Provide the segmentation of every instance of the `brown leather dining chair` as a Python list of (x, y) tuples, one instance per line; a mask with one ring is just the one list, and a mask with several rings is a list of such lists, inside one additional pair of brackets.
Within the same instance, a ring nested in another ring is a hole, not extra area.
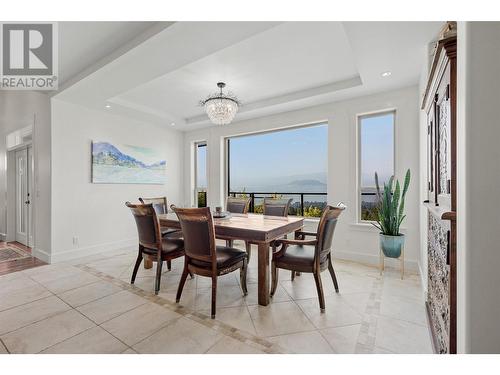
[(226, 211), (231, 212), (229, 213), (243, 214), (247, 214), (250, 206), (251, 198), (239, 197), (234, 197), (230, 196), (226, 198)]
[(289, 207), (293, 199), (282, 199), (268, 198), (264, 198), (263, 207), (263, 215), (284, 217), (288, 216)]
[(126, 201), (126, 206), (130, 209), (135, 219), (138, 232), (139, 242), (139, 247), (138, 256), (133, 271), (130, 284), (134, 284), (139, 267), (143, 259), (144, 254), (149, 255), (152, 261), (157, 263), (155, 286), (155, 294), (159, 294), (163, 261), (169, 262), (173, 259), (184, 256), (184, 240), (176, 238), (164, 237), (161, 234), (159, 223), (156, 212), (152, 204), (132, 204)]
[(176, 297), (176, 302), (179, 302), (188, 273), (191, 272), (200, 276), (209, 277), (212, 279), (212, 288), (211, 317), (215, 319), (216, 309), (217, 277), (240, 269), (240, 280), (243, 294), (247, 295), (246, 275), (247, 273), (247, 255), (245, 251), (227, 246), (217, 246), (215, 238), (215, 230), (212, 216), (209, 208), (179, 208), (171, 206), (172, 210), (177, 214), (184, 235), (185, 257), (185, 261), (184, 268), (179, 285)]
[[(138, 197), (139, 201), (143, 204), (152, 204), (155, 211), (157, 215), (164, 214), (168, 213), (167, 197), (148, 198), (144, 198)], [(182, 233), (179, 229), (164, 227), (160, 227), (160, 230), (163, 237), (167, 236), (171, 237), (180, 238), (182, 237)], [(167, 266), (168, 270), (171, 270), (171, 261), (167, 261)]]
[[(291, 240), (285, 239), (278, 239), (273, 244), (272, 267), (272, 279), (271, 298), (276, 291), (278, 280), (278, 269), (284, 269), (292, 271), (292, 277), (294, 272), (300, 272), (313, 273), (317, 290), (321, 312), (324, 312), (325, 304), (323, 289), (320, 274), (324, 270), (328, 269), (332, 278), (336, 292), (339, 292), (338, 284), (333, 267), (331, 253), (333, 235), (337, 222), (339, 216), (345, 208), (343, 205), (338, 207), (326, 206), (322, 213), (318, 227), (317, 232), (296, 232), (296, 236), (300, 239)], [(306, 240), (306, 236), (314, 237), (314, 239)]]
[[(266, 198), (264, 198), (263, 205), (263, 215), (282, 217), (288, 217), (289, 207), (293, 199)], [(246, 250), (248, 255), (248, 259), (250, 260), (251, 252), (251, 242), (245, 242)], [(286, 234), (284, 238), (287, 238)]]
[[(247, 214), (250, 206), (251, 198), (239, 197), (232, 197), (230, 196), (226, 198), (226, 211), (237, 214)], [(251, 246), (249, 242), (245, 241), (245, 247), (247, 252), (248, 258), (248, 262), (250, 261), (251, 251)], [(233, 247), (233, 240), (226, 240), (226, 246)]]

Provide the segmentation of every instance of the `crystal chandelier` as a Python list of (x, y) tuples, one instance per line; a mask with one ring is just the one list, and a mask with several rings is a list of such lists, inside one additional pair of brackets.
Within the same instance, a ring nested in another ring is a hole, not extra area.
[(241, 104), (235, 96), (230, 93), (224, 94), (222, 90), (226, 85), (223, 81), (216, 84), (220, 88), (220, 92), (212, 94), (202, 101), (200, 101), (200, 104), (205, 107), (206, 113), (213, 124), (220, 125), (225, 125), (231, 123), (235, 116)]

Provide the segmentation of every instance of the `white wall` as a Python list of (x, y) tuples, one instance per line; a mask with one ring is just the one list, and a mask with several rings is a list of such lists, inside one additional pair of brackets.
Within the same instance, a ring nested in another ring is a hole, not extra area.
[(500, 248), (498, 239), (500, 203), (497, 198), (500, 184), (500, 152), (499, 98), (500, 76), (498, 69), (500, 65), (500, 22), (463, 22), (458, 25), (458, 68), (457, 167), (457, 213), (458, 309), (458, 348), (459, 352), (478, 353), (500, 353), (500, 326), (497, 321), (500, 314)]
[(414, 86), (400, 90), (333, 103), (251, 120), (234, 123), (226, 126), (212, 127), (190, 132), (185, 135), (184, 156), (187, 167), (184, 174), (185, 200), (184, 204), (189, 205), (193, 204), (193, 184), (194, 180), (193, 142), (207, 140), (208, 178), (208, 203), (211, 207), (220, 205), (224, 202), (225, 188), (224, 138), (234, 135), (276, 129), (302, 124), (329, 121), (329, 154), (325, 156), (328, 160), (328, 202), (333, 205), (342, 200), (349, 207), (336, 229), (334, 254), (340, 258), (350, 259), (378, 265), (379, 254), (377, 230), (369, 225), (360, 225), (356, 223), (356, 114), (395, 108), (397, 112), (396, 119), (396, 175), (401, 179), (408, 167), (413, 172), (412, 181), (406, 200), (407, 219), (403, 225), (406, 229), (407, 241), (405, 252), (407, 266), (416, 271), (420, 255), (419, 212), (419, 100), (418, 88)]
[[(419, 192), (419, 213), (420, 235), (420, 253), (419, 266), (424, 297), (427, 295), (428, 267), (428, 241), (427, 243), (428, 209), (421, 203), (428, 199), (427, 172), (427, 113), (423, 110), (419, 110), (419, 158), (420, 168), (419, 172), (420, 177)], [(422, 59), (422, 67), (420, 75), (419, 88), (419, 109), (426, 89), (429, 71), (429, 48), (426, 48), (426, 52)]]
[[(0, 235), (7, 233), (7, 170), (6, 135), (12, 132), (27, 126), (33, 126), (33, 152), (35, 163), (34, 174), (34, 195), (32, 199), (34, 206), (33, 218), (35, 231), (34, 236), (35, 243), (33, 253), (38, 256), (38, 249), (50, 249), (50, 120), (50, 100), (46, 94), (32, 91), (0, 91)], [(9, 210), (9, 221), (16, 212)], [(9, 173), (10, 177), (16, 176)]]
[[(128, 201), (136, 202), (139, 196), (167, 196), (170, 203), (181, 204), (182, 200), (182, 150), (183, 136), (180, 132), (104, 112), (92, 110), (56, 99), (52, 99), (52, 244), (50, 256), (51, 263), (136, 244), (137, 232), (134, 220), (129, 210), (124, 203)], [(165, 150), (167, 165), (167, 183), (163, 185), (119, 184), (91, 184), (91, 140), (101, 140), (149, 147)], [(73, 237), (78, 237), (78, 244), (73, 244)]]

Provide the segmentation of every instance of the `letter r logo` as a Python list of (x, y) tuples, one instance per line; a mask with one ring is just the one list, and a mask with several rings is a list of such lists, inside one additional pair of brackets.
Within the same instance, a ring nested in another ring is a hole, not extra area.
[(52, 24), (3, 24), (2, 35), (3, 75), (36, 75), (40, 76), (53, 74), (53, 31)]

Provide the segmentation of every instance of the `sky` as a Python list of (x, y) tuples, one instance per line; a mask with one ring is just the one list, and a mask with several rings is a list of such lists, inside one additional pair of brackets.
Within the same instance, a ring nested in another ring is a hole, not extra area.
[(113, 145), (123, 153), (136, 159), (148, 165), (158, 163), (165, 160), (165, 156), (160, 150), (144, 147), (129, 145)]
[(394, 170), (394, 113), (390, 113), (380, 116), (362, 118), (360, 128), (361, 168), (361, 183), (362, 187), (375, 187), (374, 176), (376, 171), (379, 176), (379, 181), (381, 185), (390, 178)]
[[(231, 138), (230, 143), (230, 173), (232, 186), (249, 186), (261, 184), (275, 184), (279, 178), (300, 175), (323, 175), (326, 180), (328, 151), (328, 128), (326, 124), (316, 126)], [(363, 186), (374, 186), (374, 174), (376, 170), (379, 174), (381, 183), (393, 173), (394, 166), (393, 113), (380, 116), (361, 119), (361, 179)], [(206, 187), (206, 147), (198, 147), (198, 172), (197, 177), (198, 187)]]
[(320, 173), (326, 176), (327, 168), (327, 154), (328, 131), (326, 123), (318, 126), (301, 128), (234, 138), (230, 139), (230, 173), (232, 186), (242, 186), (260, 184), (264, 184), (266, 180), (275, 183), (276, 178), (297, 175)]
[(206, 153), (207, 147), (205, 146), (203, 147), (197, 147), (197, 184), (199, 188), (205, 188), (205, 190), (207, 186), (206, 167)]

